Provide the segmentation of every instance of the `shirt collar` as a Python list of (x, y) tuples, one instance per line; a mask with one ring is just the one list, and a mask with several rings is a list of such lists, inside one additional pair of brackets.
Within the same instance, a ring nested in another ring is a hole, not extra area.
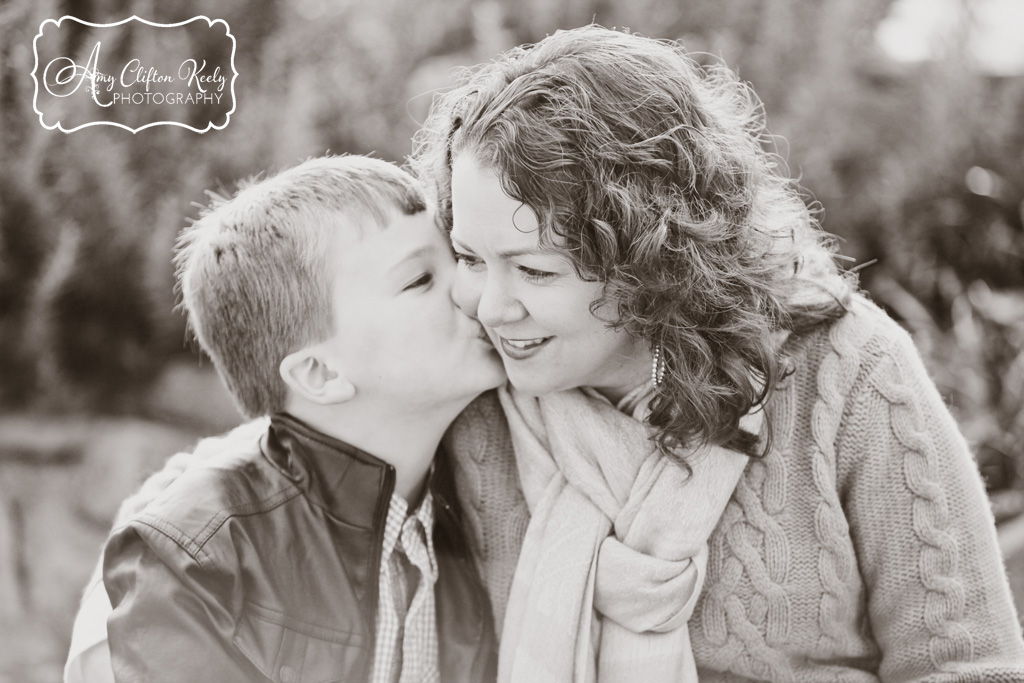
[(428, 489), (415, 512), (410, 515), (408, 511), (408, 502), (401, 496), (393, 493), (390, 500), (385, 530), (382, 554), (382, 566), (388, 561), (401, 536), (404, 526), (410, 522), (422, 525), (428, 548), (428, 556), (433, 558), (434, 554), (432, 539), (432, 533), (434, 521), (434, 506), (432, 493)]

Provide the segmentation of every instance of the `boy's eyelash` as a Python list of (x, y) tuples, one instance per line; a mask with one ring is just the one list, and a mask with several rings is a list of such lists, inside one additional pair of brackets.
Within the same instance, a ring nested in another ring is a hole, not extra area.
[(458, 252), (454, 252), (454, 257), (457, 262), (461, 264), (471, 265), (475, 265), (479, 261), (475, 257), (462, 253)]
[(430, 284), (432, 281), (433, 277), (431, 273), (424, 273), (411, 282), (405, 287), (404, 286), (403, 291), (407, 291), (413, 289)]

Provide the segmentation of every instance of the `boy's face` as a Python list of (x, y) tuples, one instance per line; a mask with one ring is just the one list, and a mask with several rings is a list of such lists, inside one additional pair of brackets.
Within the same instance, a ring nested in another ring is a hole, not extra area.
[(456, 267), (446, 238), (436, 227), (429, 211), (407, 216), (394, 211), (390, 224), (381, 229), (367, 220), (361, 230), (345, 226), (336, 232), (329, 265), (333, 270), (335, 336), (327, 342), (347, 379), (356, 387), (357, 397), (384, 402), (396, 411), (429, 411), (452, 401), (465, 401), (506, 381), (501, 361), (478, 322), (459, 311), (450, 297)]

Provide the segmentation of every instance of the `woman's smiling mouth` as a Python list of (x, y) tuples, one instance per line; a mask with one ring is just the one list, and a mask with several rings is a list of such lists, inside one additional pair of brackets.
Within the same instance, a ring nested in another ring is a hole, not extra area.
[(544, 337), (528, 339), (507, 339), (503, 337), (499, 337), (502, 352), (508, 357), (514, 360), (524, 360), (531, 357), (540, 351), (553, 337)]

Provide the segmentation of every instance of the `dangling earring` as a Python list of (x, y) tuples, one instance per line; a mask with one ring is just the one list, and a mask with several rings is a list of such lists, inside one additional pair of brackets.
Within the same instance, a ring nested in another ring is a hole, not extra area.
[(664, 353), (660, 344), (655, 346), (653, 351), (651, 379), (654, 386), (657, 387), (661, 385), (666, 368)]

